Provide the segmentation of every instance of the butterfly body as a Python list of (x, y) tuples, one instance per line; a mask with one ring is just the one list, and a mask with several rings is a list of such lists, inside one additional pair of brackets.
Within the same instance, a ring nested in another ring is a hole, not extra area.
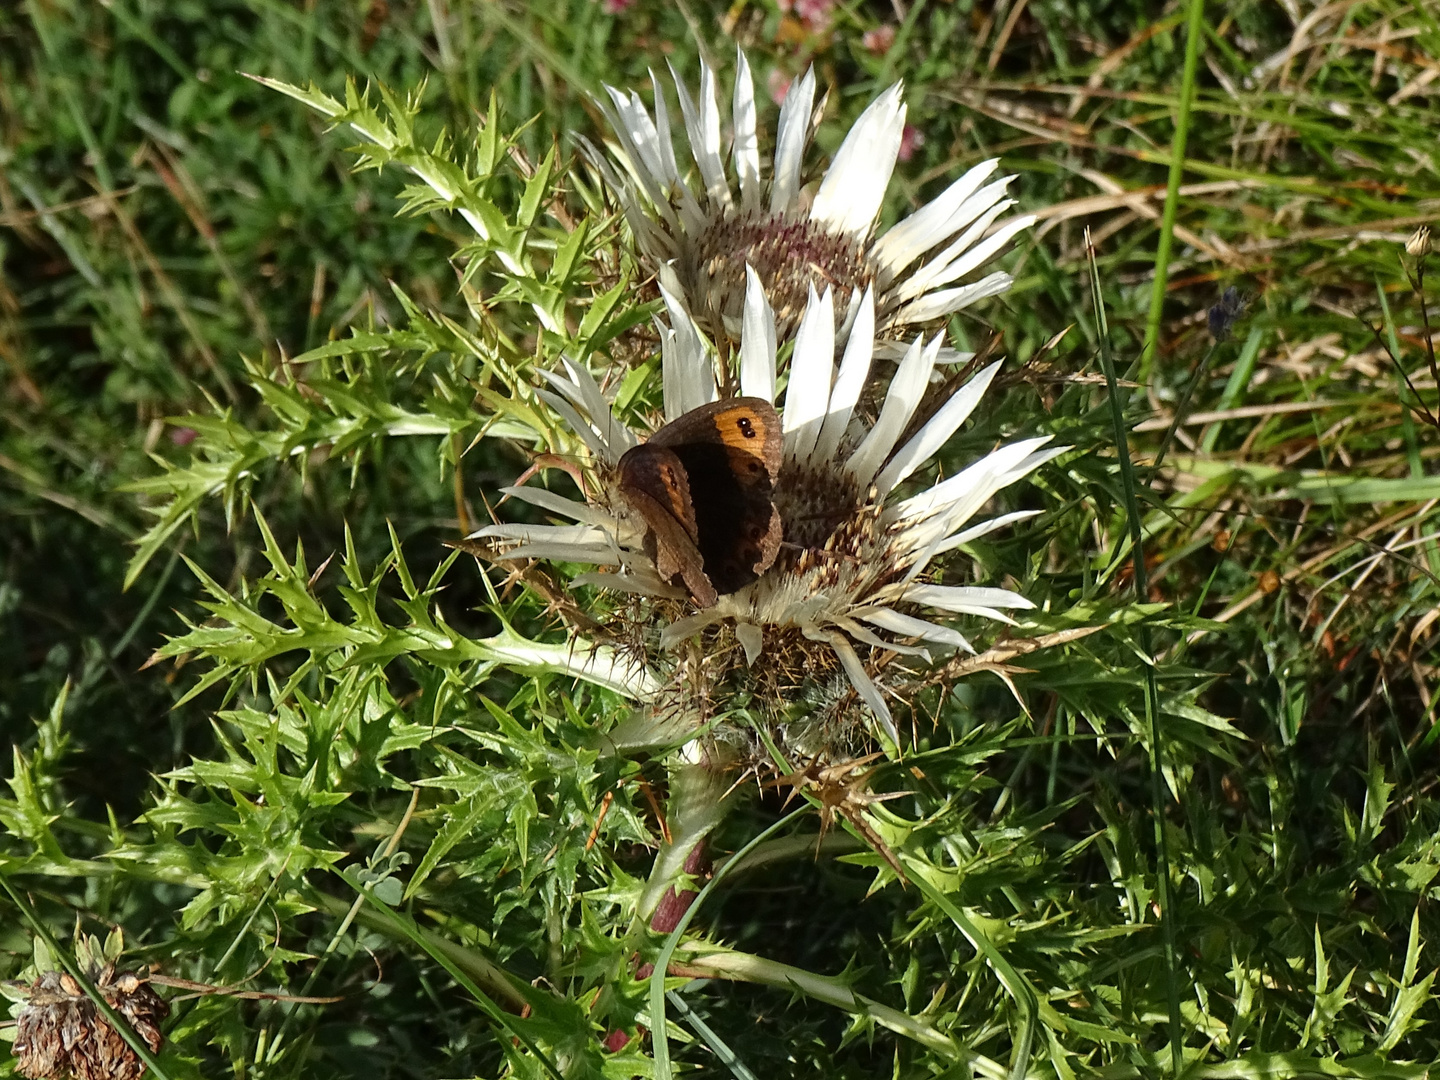
[(780, 466), (782, 450), (781, 424), (773, 407), (762, 399), (741, 397), (711, 403), (686, 413), (658, 431), (645, 443), (626, 452), (617, 464), (621, 497), (646, 521), (648, 545), (660, 576), (669, 582), (678, 576), (701, 607), (714, 605), (720, 595), (734, 592), (753, 581), (773, 564), (781, 543), (782, 523), (772, 500), (773, 485)]

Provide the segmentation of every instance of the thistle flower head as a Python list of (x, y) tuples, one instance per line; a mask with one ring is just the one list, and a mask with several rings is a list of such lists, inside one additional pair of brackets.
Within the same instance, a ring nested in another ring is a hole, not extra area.
[(739, 52), (729, 125), (718, 106), (716, 73), (702, 60), (700, 90), (695, 98), (672, 70), (686, 142), (698, 176), (692, 177), (675, 155), (670, 114), (659, 79), (654, 78), (654, 114), (637, 95), (608, 87), (602, 105), (617, 140), (609, 159), (587, 143), (587, 155), (624, 207), (643, 258), (713, 340), (734, 340), (740, 332), (748, 266), (765, 282), (782, 338), (795, 328), (812, 290), (833, 290), (842, 334), (856, 316), (861, 295), (872, 289), (877, 332), (886, 353), (908, 327), (923, 327), (1009, 287), (1013, 279), (1002, 271), (974, 279), (974, 274), (1035, 219), (1027, 216), (998, 220), (1014, 203), (1003, 196), (1012, 177), (993, 178), (998, 162), (990, 159), (969, 170), (930, 203), (878, 237), (873, 228), (906, 133), (903, 87), (898, 83), (877, 97), (851, 128), (816, 187), (804, 185), (803, 155), (823, 108), (816, 109), (814, 69), (793, 80), (782, 104), (768, 177), (760, 156), (756, 100), (748, 61)]
[[(986, 366), (921, 422), (917, 415), (939, 353), (940, 339), (917, 339), (905, 350), (873, 422), (865, 420), (861, 400), (874, 357), (876, 313), (873, 289), (865, 290), (837, 368), (833, 293), (811, 294), (796, 335), (783, 393), (777, 395), (776, 317), (752, 268), (743, 311), (738, 378), (741, 394), (777, 404), (784, 449), (771, 494), (784, 536), (772, 564), (743, 586), (694, 604), (678, 575), (668, 581), (658, 570), (650, 528), (615, 485), (616, 466), (641, 437), (619, 421), (592, 375), (572, 360), (540, 395), (582, 439), (593, 460), (600, 490), (584, 504), (551, 492), (514, 486), (506, 492), (575, 524), (488, 526), (473, 535), (511, 545), (503, 557), (544, 559), (606, 568), (574, 577), (572, 585), (599, 585), (652, 599), (663, 628), (657, 637), (660, 653), (713, 703), (713, 691), (741, 672), (777, 709), (796, 687), (843, 687), (859, 696), (892, 742), (898, 738), (874, 663), (883, 655), (927, 657), (933, 648), (973, 650), (947, 617), (968, 614), (1009, 623), (1008, 611), (1032, 607), (1023, 596), (1002, 588), (938, 584), (924, 576), (939, 555), (1030, 514), (1026, 510), (978, 522), (973, 519), (995, 493), (1063, 451), (1041, 436), (1000, 447), (946, 480), (906, 498), (898, 488), (939, 450), (975, 410), (1000, 365)], [(661, 326), (664, 412), (667, 423), (718, 399), (721, 384), (733, 381), (679, 300), (665, 292), (673, 329)], [(704, 647), (685, 655), (682, 645), (698, 639)], [(698, 502), (707, 496), (698, 489), (685, 496)]]

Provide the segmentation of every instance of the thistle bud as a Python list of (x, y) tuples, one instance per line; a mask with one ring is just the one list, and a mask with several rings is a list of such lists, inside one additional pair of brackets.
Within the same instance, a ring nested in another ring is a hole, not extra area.
[(1431, 230), (1429, 226), (1421, 226), (1407, 241), (1405, 247), (1406, 252), (1412, 256), (1419, 258), (1428, 254), (1431, 248)]

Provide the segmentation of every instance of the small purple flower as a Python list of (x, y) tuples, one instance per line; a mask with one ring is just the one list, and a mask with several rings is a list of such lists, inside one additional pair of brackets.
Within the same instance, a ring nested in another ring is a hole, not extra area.
[(1242, 316), (1248, 305), (1248, 301), (1244, 298), (1236, 287), (1230, 286), (1223, 293), (1218, 303), (1208, 310), (1208, 326), (1213, 339), (1218, 343), (1227, 340), (1236, 321)]

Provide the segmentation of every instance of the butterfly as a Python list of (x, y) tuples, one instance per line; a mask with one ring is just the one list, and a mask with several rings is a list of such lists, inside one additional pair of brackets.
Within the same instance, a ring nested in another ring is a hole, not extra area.
[(772, 566), (782, 541), (782, 523), (772, 500), (772, 490), (782, 460), (781, 420), (772, 406), (761, 398), (743, 397), (713, 402), (690, 411), (655, 432), (648, 441), (628, 450), (618, 462), (618, 488), (623, 498), (647, 524), (646, 546), (661, 577), (668, 582), (679, 576), (696, 603), (703, 607), (715, 605), (719, 595), (736, 592)]

